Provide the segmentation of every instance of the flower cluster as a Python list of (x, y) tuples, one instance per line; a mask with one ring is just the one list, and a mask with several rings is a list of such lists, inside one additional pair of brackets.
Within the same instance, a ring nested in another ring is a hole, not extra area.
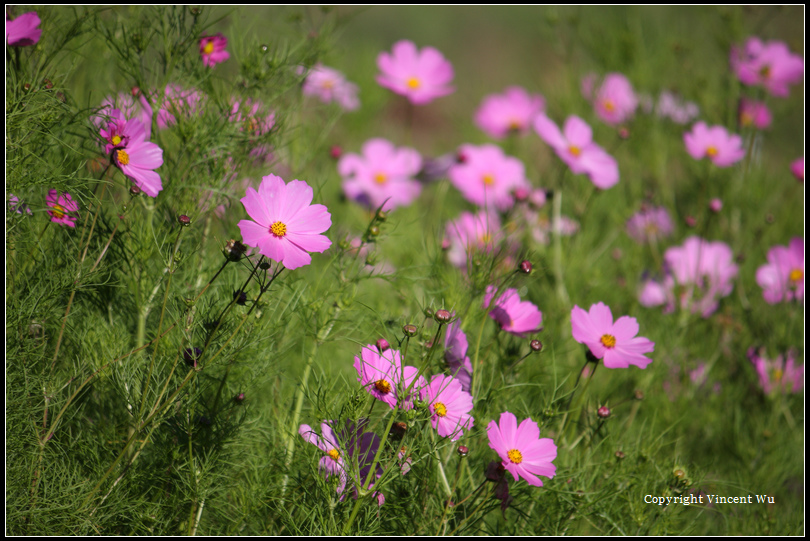
[(759, 38), (751, 37), (745, 43), (743, 47), (733, 47), (731, 51), (730, 63), (732, 69), (742, 83), (749, 86), (761, 85), (771, 94), (778, 97), (787, 97), (789, 93), (789, 85), (800, 83), (803, 78), (803, 60), (800, 56), (792, 54), (785, 43), (778, 41), (763, 42)]
[(138, 188), (151, 197), (156, 197), (163, 188), (160, 175), (154, 171), (163, 164), (163, 150), (155, 144), (148, 141), (148, 130), (142, 121), (137, 119), (127, 119), (118, 109), (113, 109), (110, 113), (105, 127), (100, 130), (100, 134), (105, 142), (105, 152), (111, 155), (113, 163), (128, 177), (135, 183)]

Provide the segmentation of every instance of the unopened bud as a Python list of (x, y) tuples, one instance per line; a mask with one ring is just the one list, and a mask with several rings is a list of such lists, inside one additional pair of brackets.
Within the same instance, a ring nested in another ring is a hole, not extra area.
[(525, 274), (530, 274), (532, 271), (532, 264), (531, 262), (527, 260), (523, 260), (519, 265), (519, 270)]
[(442, 309), (436, 311), (434, 316), (437, 322), (442, 323), (446, 323), (450, 321), (451, 315), (449, 311)]
[(543, 349), (543, 345), (541, 341), (535, 339), (530, 342), (530, 347), (533, 351), (538, 352), (542, 350)]
[(140, 94), (140, 88), (137, 86), (133, 86), (131, 89), (131, 95), (134, 97), (138, 97)]
[(387, 212), (386, 212), (381, 209), (377, 211), (376, 215), (376, 219), (381, 222), (383, 222), (387, 220)]
[(141, 194), (142, 192), (141, 188), (137, 186), (134, 185), (130, 187), (129, 191), (132, 196), (137, 196)]
[(183, 214), (178, 217), (178, 222), (183, 226), (189, 226), (191, 223), (191, 219), (186, 215)]
[(233, 292), (233, 297), (236, 304), (243, 306), (246, 304), (247, 300), (246, 292), (245, 292), (241, 290), (238, 290)]
[(258, 265), (261, 270), (268, 270), (270, 267), (271, 266), (269, 262), (265, 260), (264, 260)]
[(390, 348), (390, 344), (389, 343), (386, 339), (382, 338), (381, 338), (376, 341), (376, 346), (378, 350), (382, 353)]
[(245, 394), (244, 393), (240, 393), (234, 397), (234, 402), (237, 404), (241, 404), (244, 402), (245, 398)]
[(407, 324), (403, 326), (403, 331), (406, 336), (411, 337), (415, 336), (418, 330), (417, 326), (412, 324)]
[(232, 239), (227, 241), (223, 249), (223, 253), (228, 260), (234, 262), (239, 261), (246, 252), (247, 248), (244, 244), (236, 240)]
[(519, 187), (514, 190), (513, 194), (516, 201), (520, 202), (524, 202), (528, 199), (530, 194), (529, 190), (523, 187)]
[(644, 394), (642, 390), (638, 389), (634, 391), (634, 398), (637, 400), (643, 400), (644, 398)]
[(342, 156), (343, 152), (342, 148), (337, 145), (335, 145), (330, 148), (330, 155), (332, 159), (337, 160)]
[(183, 357), (186, 364), (192, 367), (197, 367), (197, 361), (202, 353), (202, 349), (195, 347), (193, 348), (186, 348), (183, 353)]
[(685, 223), (688, 227), (693, 228), (695, 227), (697, 222), (694, 216), (689, 215), (684, 218)]
[(380, 230), (378, 226), (374, 225), (369, 228), (369, 235), (373, 237), (375, 237), (379, 236), (380, 232)]
[(619, 450), (618, 449), (615, 453), (615, 457), (619, 460), (620, 460), (624, 459), (626, 455), (621, 451)]
[(721, 211), (723, 204), (722, 205), (722, 200), (718, 198), (715, 198), (710, 201), (710, 205), (709, 206), (711, 211), (715, 213), (719, 213)]
[(461, 445), (457, 448), (457, 452), (460, 457), (465, 457), (468, 455), (469, 451), (468, 447), (464, 446), (465, 445)]
[(444, 251), (450, 250), (449, 249), (451, 245), (449, 239), (444, 238), (442, 241), (441, 248)]
[(468, 159), (466, 155), (463, 151), (459, 151), (456, 156), (456, 162), (460, 164), (466, 163)]
[(629, 130), (625, 127), (621, 127), (618, 132), (619, 137), (622, 139), (628, 139), (630, 135), (630, 134)]
[(611, 412), (609, 408), (605, 406), (600, 406), (597, 411), (597, 415), (602, 419), (606, 419), (611, 416)]
[(46, 78), (43, 81), (43, 87), (46, 89), (51, 89), (53, 88), (53, 84), (52, 81)]

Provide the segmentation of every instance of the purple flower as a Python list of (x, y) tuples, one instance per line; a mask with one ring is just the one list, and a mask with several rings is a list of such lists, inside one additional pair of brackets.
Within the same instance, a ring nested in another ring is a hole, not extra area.
[(385, 139), (376, 138), (363, 143), (362, 155), (351, 153), (342, 155), (337, 165), (339, 174), (343, 177), (343, 188), (348, 198), (359, 201), (372, 208), (377, 208), (385, 203), (384, 211), (411, 204), (421, 193), (422, 185), (414, 178), (421, 168), (422, 162), (420, 155), (415, 149), (404, 147), (398, 148)]
[(627, 233), (635, 240), (640, 243), (658, 241), (672, 234), (674, 227), (672, 220), (669, 213), (665, 207), (646, 207), (635, 214), (627, 221), (626, 228)]
[(544, 110), (545, 106), (545, 99), (539, 94), (529, 94), (523, 87), (513, 86), (508, 88), (501, 94), (493, 94), (485, 97), (475, 114), (475, 124), (493, 138), (501, 139), (512, 133), (517, 133), (523, 135), (527, 133), (536, 114)]
[(731, 67), (743, 84), (748, 85), (761, 85), (774, 96), (785, 97), (789, 96), (789, 85), (800, 83), (803, 78), (803, 60), (800, 56), (792, 54), (786, 44), (778, 41), (764, 42), (755, 37), (750, 37), (742, 48), (732, 47), (730, 61)]
[(690, 132), (684, 133), (684, 140), (688, 153), (697, 161), (707, 156), (717, 167), (728, 167), (743, 159), (745, 152), (743, 146), (742, 139), (739, 135), (731, 134), (721, 126), (709, 127), (702, 121), (695, 124)]
[(17, 47), (35, 45), (40, 39), (42, 30), (36, 27), (40, 26), (41, 21), (36, 12), (31, 11), (23, 14), (11, 20), (6, 12), (6, 40), (8, 45)]
[(451, 376), (441, 375), (435, 375), (427, 386), (423, 387), (420, 393), (420, 399), (428, 404), (428, 408), (431, 413), (431, 425), (437, 429), (439, 436), (448, 437), (453, 441), (457, 440), (463, 435), (463, 431), (471, 429), (474, 422), (473, 417), (468, 414), (473, 408), (473, 399), (471, 395), (463, 390), (460, 382)]
[(407, 410), (413, 407), (413, 397), (417, 395), (419, 390), (427, 384), (421, 376), (414, 382), (419, 370), (411, 366), (402, 367), (400, 351), (389, 349), (381, 352), (372, 344), (363, 347), (360, 357), (355, 356), (354, 367), (358, 374), (358, 380), (370, 395), (389, 405), (392, 409), (396, 408), (398, 402), (403, 398), (401, 407)]
[(488, 144), (477, 146), (466, 144), (459, 149), (465, 159), (451, 167), (448, 174), (451, 182), (462, 194), (470, 202), (481, 207), (506, 211), (514, 204), (513, 191), (518, 188), (530, 188), (523, 163), (516, 158), (505, 155), (499, 146)]
[(341, 442), (332, 427), (336, 421), (325, 421), (321, 423), (321, 433), (320, 437), (308, 424), (302, 424), (299, 429), (299, 433), (307, 442), (313, 444), (326, 454), (319, 462), (319, 470), (325, 471), (325, 475), (327, 479), (333, 475), (338, 475), (339, 481), (336, 492), (339, 494), (343, 493), (348, 478), (345, 458), (344, 454), (341, 450)]
[(804, 291), (804, 242), (802, 237), (794, 237), (787, 246), (776, 246), (770, 249), (767, 255), (768, 263), (758, 268), (756, 275), (756, 281), (762, 287), (764, 299), (770, 304), (795, 300), (802, 302)]
[(499, 218), (495, 213), (481, 210), (475, 215), (469, 212), (463, 212), (457, 220), (449, 222), (446, 227), (445, 240), (448, 244), (448, 259), (454, 266), (464, 269), (468, 267), (471, 258), (478, 253), (486, 254), (491, 253), (503, 237)]
[[(542, 331), (542, 313), (534, 304), (528, 301), (521, 301), (516, 289), (510, 288), (505, 291), (495, 302), (489, 313), (490, 317), (500, 325), (501, 329), (522, 338), (526, 338), (530, 334)], [(483, 304), (483, 308), (488, 309), (496, 292), (496, 287), (491, 285), (486, 288)]]
[(377, 58), (377, 64), (381, 72), (375, 79), (381, 86), (406, 97), (415, 105), (424, 105), (435, 99), (452, 93), (455, 89), (449, 85), (454, 76), (452, 65), (447, 61), (439, 51), (431, 47), (426, 47), (419, 51), (414, 43), (403, 39), (393, 45), (392, 53), (382, 52)]
[(312, 188), (304, 181), (294, 180), (286, 184), (281, 177), (271, 174), (263, 177), (258, 192), (251, 187), (247, 189), (246, 196), (241, 200), (251, 220), (243, 220), (238, 223), (245, 245), (259, 248), (260, 253), (292, 270), (311, 263), (311, 257), (308, 252), (316, 252), (321, 253), (331, 246), (331, 242), (326, 236), (321, 234), (331, 227), (331, 216), (326, 207), (320, 204), (311, 205), (313, 194)]
[(587, 345), (593, 355), (598, 359), (602, 359), (606, 368), (626, 368), (633, 364), (643, 369), (653, 361), (644, 355), (654, 350), (654, 343), (644, 337), (637, 337), (639, 326), (635, 318), (627, 316), (621, 316), (614, 324), (611, 308), (600, 302), (591, 306), (588, 312), (575, 305), (571, 312), (572, 330), (573, 337), (577, 342)]
[(502, 466), (511, 473), (517, 482), (522, 476), (531, 486), (543, 486), (539, 474), (551, 479), (556, 475), (556, 467), (552, 462), (557, 456), (557, 448), (552, 439), (539, 437), (540, 432), (537, 425), (531, 418), (527, 418), (518, 425), (515, 415), (509, 412), (502, 412), (499, 423), (493, 420), (488, 424), (487, 433), (490, 447), (498, 453), (502, 460)]
[(471, 361), (467, 355), (468, 343), (466, 336), (461, 329), (460, 318), (448, 324), (445, 339), (445, 351), (444, 356), (449, 368), (451, 375), (455, 377), (460, 384), (463, 391), (469, 393), (471, 392), (472, 368)]
[(8, 205), (9, 211), (18, 213), (19, 214), (28, 213), (26, 214), (31, 215), (32, 213), (31, 209), (25, 203), (20, 201), (17, 196), (13, 194), (9, 194)]
[(583, 120), (576, 116), (570, 116), (566, 121), (562, 132), (545, 114), (541, 113), (536, 118), (534, 124), (535, 129), (542, 139), (554, 149), (559, 158), (563, 160), (575, 174), (587, 174), (594, 185), (601, 189), (607, 189), (619, 182), (619, 173), (617, 161), (592, 140), (592, 131), (589, 125)]
[[(357, 96), (358, 86), (349, 82), (341, 72), (318, 63), (308, 71), (301, 90), (305, 96), (315, 96), (325, 103), (337, 102), (344, 110), (354, 111), (361, 105)], [(304, 67), (299, 68), (299, 74), (304, 74)]]
[(767, 394), (774, 392), (789, 393), (797, 393), (803, 389), (804, 379), (804, 366), (796, 365), (796, 352), (792, 349), (787, 352), (786, 358), (781, 355), (772, 360), (766, 358), (764, 348), (758, 349), (751, 347), (748, 351), (748, 356), (755, 368), (763, 391)]
[(48, 193), (46, 200), (47, 205), (52, 209), (47, 211), (51, 218), (51, 222), (60, 224), (75, 228), (75, 223), (78, 217), (78, 213), (79, 207), (77, 202), (73, 200), (70, 194), (66, 193), (61, 193), (54, 189), (50, 189)]
[(760, 130), (770, 127), (772, 120), (771, 114), (764, 102), (756, 101), (745, 98), (741, 98), (739, 102), (738, 111), (738, 117), (739, 125), (746, 128), (754, 127)]
[(224, 49), (227, 47), (227, 39), (220, 32), (213, 36), (205, 36), (200, 39), (199, 47), (204, 66), (213, 67), (217, 64), (225, 61), (230, 57), (229, 53)]
[(605, 77), (594, 98), (593, 104), (598, 117), (610, 125), (618, 125), (632, 118), (638, 105), (638, 100), (628, 79), (620, 73), (610, 73)]

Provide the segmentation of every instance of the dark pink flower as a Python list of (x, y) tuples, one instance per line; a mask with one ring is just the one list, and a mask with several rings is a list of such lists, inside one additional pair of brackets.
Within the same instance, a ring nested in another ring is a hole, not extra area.
[[(490, 317), (501, 325), (501, 329), (522, 338), (526, 338), (530, 334), (542, 331), (542, 313), (534, 304), (528, 301), (521, 301), (516, 289), (510, 288), (503, 292), (489, 312)], [(483, 308), (488, 309), (496, 292), (496, 287), (491, 285), (487, 287), (483, 303)]]
[(512, 133), (517, 133), (524, 136), (529, 130), (534, 116), (545, 108), (545, 100), (540, 94), (529, 94), (523, 87), (513, 86), (508, 88), (501, 94), (494, 94), (486, 96), (475, 114), (475, 124), (492, 138), (501, 139)]
[(610, 73), (604, 79), (593, 100), (594, 107), (598, 117), (610, 125), (618, 125), (632, 118), (638, 105), (638, 100), (628, 79), (620, 73)]
[(575, 305), (571, 313), (573, 338), (578, 342), (587, 345), (593, 355), (598, 359), (602, 359), (606, 368), (626, 368), (633, 364), (643, 369), (652, 361), (643, 354), (654, 351), (654, 343), (643, 337), (637, 337), (639, 326), (636, 319), (628, 316), (621, 316), (614, 324), (611, 308), (600, 302), (591, 306), (589, 312)]
[(702, 121), (695, 124), (690, 132), (684, 133), (684, 142), (688, 152), (696, 161), (708, 157), (717, 167), (728, 167), (741, 160), (745, 155), (742, 139), (739, 135), (731, 134), (721, 126), (709, 127)]
[(426, 385), (426, 381), (421, 376), (414, 382), (419, 370), (413, 366), (401, 366), (401, 353), (391, 348), (381, 352), (372, 344), (363, 347), (360, 357), (355, 356), (354, 367), (358, 374), (358, 380), (370, 395), (384, 402), (394, 409), (402, 397), (401, 407), (407, 410), (413, 408), (413, 397), (417, 396), (420, 389)]
[(414, 177), (421, 170), (422, 160), (418, 152), (412, 148), (402, 147), (398, 148), (385, 139), (377, 138), (365, 142), (362, 149), (362, 155), (351, 153), (344, 154), (339, 160), (337, 166), (339, 174), (343, 177), (343, 189), (348, 197), (374, 209), (379, 207), (385, 203), (384, 210), (391, 210), (401, 206), (410, 205), (421, 193), (422, 185)]
[(741, 127), (747, 128), (754, 127), (761, 130), (770, 127), (772, 120), (771, 114), (764, 102), (756, 101), (741, 97), (738, 108), (738, 120)]
[(36, 44), (40, 39), (42, 30), (37, 27), (42, 23), (36, 12), (33, 11), (22, 14), (14, 19), (10, 19), (8, 13), (6, 13), (6, 41), (9, 46), (28, 46)]
[(496, 213), (480, 210), (476, 215), (465, 211), (455, 220), (448, 223), (446, 227), (445, 238), (449, 245), (447, 257), (451, 264), (462, 269), (466, 269), (470, 263), (470, 259), (477, 254), (490, 254), (503, 238), (500, 221)]
[(800, 157), (792, 162), (790, 167), (791, 171), (795, 178), (801, 182), (805, 181), (804, 180), (804, 158)]
[(75, 223), (78, 217), (78, 213), (79, 207), (77, 202), (73, 200), (70, 194), (66, 193), (61, 193), (54, 189), (50, 189), (48, 193), (46, 200), (47, 205), (52, 209), (47, 211), (51, 218), (51, 222), (60, 224), (75, 228)]
[(537, 425), (531, 418), (527, 418), (518, 425), (515, 415), (509, 412), (503, 412), (498, 423), (493, 420), (488, 424), (487, 433), (490, 447), (498, 453), (502, 460), (502, 466), (518, 481), (521, 477), (534, 486), (544, 486), (538, 475), (553, 479), (556, 473), (556, 467), (552, 462), (557, 456), (557, 448), (552, 439), (539, 437), (540, 433)]
[(290, 270), (312, 263), (308, 251), (321, 253), (331, 246), (331, 241), (322, 233), (331, 227), (331, 216), (324, 205), (318, 204), (312, 205), (313, 189), (304, 181), (294, 180), (286, 184), (282, 178), (272, 174), (263, 177), (258, 192), (251, 187), (247, 189), (246, 196), (241, 200), (251, 220), (243, 220), (238, 223), (245, 245), (259, 248), (259, 253), (275, 261), (280, 262)]
[(163, 165), (163, 150), (157, 145), (146, 140), (147, 130), (141, 121), (134, 119), (127, 119), (117, 110), (112, 110), (105, 130), (103, 127), (100, 132), (106, 142), (105, 151), (112, 154), (112, 162), (145, 193), (154, 198), (162, 189), (162, 183), (160, 175), (153, 170)]
[(227, 46), (227, 39), (220, 32), (213, 36), (205, 36), (201, 38), (199, 46), (200, 52), (204, 65), (208, 67), (213, 67), (217, 64), (226, 61), (230, 55), (225, 49)]
[(669, 213), (665, 207), (645, 207), (634, 215), (627, 221), (626, 228), (627, 233), (635, 240), (640, 243), (659, 241), (672, 234), (674, 227), (672, 220)]
[(406, 97), (415, 105), (424, 105), (435, 99), (452, 93), (454, 89), (450, 84), (454, 76), (453, 67), (439, 51), (431, 47), (426, 47), (419, 51), (414, 43), (403, 39), (393, 45), (392, 53), (384, 52), (380, 53), (377, 59), (377, 64), (381, 72), (375, 79), (381, 86)]
[[(301, 90), (305, 96), (315, 96), (325, 103), (335, 102), (346, 110), (352, 111), (359, 108), (358, 89), (357, 85), (349, 82), (341, 72), (318, 63), (308, 71)], [(299, 74), (304, 74), (304, 68), (300, 68)]]
[[(103, 100), (97, 115), (90, 118), (96, 126), (100, 128), (106, 122), (109, 130), (113, 127), (109, 124), (123, 123), (126, 119), (135, 119), (140, 121), (143, 125), (146, 139), (151, 138), (151, 127), (153, 111), (146, 97), (141, 93), (136, 100), (130, 93), (120, 93), (116, 96), (109, 96)], [(102, 136), (110, 143), (110, 138), (102, 132)], [(113, 148), (106, 148), (105, 152), (110, 153)]]
[(767, 303), (773, 304), (795, 300), (803, 302), (804, 286), (804, 242), (802, 237), (794, 237), (787, 246), (776, 246), (770, 249), (767, 255), (768, 263), (758, 268), (756, 275), (756, 281), (763, 289), (763, 296)]
[(781, 355), (772, 360), (765, 357), (766, 351), (762, 348), (758, 349), (751, 347), (748, 351), (748, 356), (756, 369), (762, 389), (767, 395), (773, 392), (790, 393), (798, 393), (803, 389), (804, 381), (804, 365), (796, 365), (796, 352), (792, 349), (787, 352), (786, 358)]
[(437, 429), (439, 437), (448, 437), (453, 441), (458, 440), (463, 434), (463, 430), (471, 430), (475, 419), (468, 414), (473, 408), (473, 399), (471, 395), (463, 390), (460, 382), (451, 376), (441, 375), (435, 375), (431, 380), (420, 392), (420, 399), (428, 404), (428, 408), (431, 413), (431, 425)]
[(803, 78), (803, 60), (800, 56), (792, 54), (786, 44), (779, 41), (763, 42), (755, 37), (750, 37), (742, 48), (732, 47), (730, 61), (732, 70), (736, 73), (742, 83), (748, 85), (761, 85), (774, 96), (785, 97), (789, 96), (789, 85), (800, 83)]
[(536, 118), (534, 124), (535, 130), (542, 139), (554, 149), (559, 158), (563, 160), (575, 174), (587, 174), (594, 185), (601, 189), (607, 189), (619, 182), (619, 173), (617, 161), (592, 140), (592, 131), (589, 125), (583, 120), (576, 116), (571, 116), (566, 120), (562, 133), (555, 123), (541, 112)]
[(516, 158), (505, 155), (499, 146), (488, 144), (478, 146), (464, 144), (459, 151), (465, 156), (465, 160), (452, 166), (448, 173), (451, 182), (469, 202), (484, 208), (504, 211), (510, 208), (514, 203), (513, 193), (515, 189), (522, 188), (530, 189), (530, 185), (525, 175), (525, 168), (522, 162)]

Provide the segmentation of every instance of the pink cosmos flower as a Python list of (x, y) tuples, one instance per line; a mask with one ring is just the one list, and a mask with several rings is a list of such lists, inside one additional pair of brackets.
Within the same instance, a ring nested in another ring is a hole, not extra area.
[(343, 154), (337, 164), (339, 174), (343, 177), (343, 189), (347, 196), (372, 208), (377, 208), (385, 203), (384, 211), (411, 204), (421, 193), (422, 185), (414, 178), (421, 168), (422, 160), (418, 152), (412, 148), (402, 147), (398, 148), (385, 139), (376, 138), (365, 142), (362, 149), (362, 155), (351, 153)]
[(451, 183), (457, 188), (468, 201), (481, 207), (506, 211), (514, 204), (513, 191), (519, 188), (530, 188), (523, 163), (516, 158), (505, 155), (499, 146), (488, 144), (478, 146), (466, 144), (459, 149), (465, 158), (463, 162), (454, 164), (448, 172)]
[[(109, 129), (113, 127), (108, 124), (116, 124), (125, 122), (128, 119), (135, 119), (140, 121), (144, 125), (146, 139), (151, 138), (151, 127), (153, 110), (143, 93), (139, 92), (137, 100), (129, 93), (120, 93), (116, 96), (108, 96), (102, 102), (97, 115), (90, 118), (96, 126), (100, 128), (107, 121)], [(108, 153), (113, 149), (109, 148), (104, 151)], [(110, 139), (105, 137), (109, 143)]]
[(463, 391), (467, 393), (471, 392), (472, 367), (470, 359), (467, 355), (468, 343), (466, 336), (461, 329), (461, 324), (459, 319), (448, 324), (445, 339), (445, 349), (444, 358), (448, 365), (451, 374), (460, 384)]
[(695, 124), (690, 132), (684, 133), (684, 140), (688, 153), (697, 161), (707, 156), (717, 167), (728, 167), (741, 160), (745, 155), (742, 139), (739, 135), (731, 134), (721, 126), (709, 127), (702, 121)]
[(6, 12), (6, 40), (8, 45), (17, 47), (35, 45), (40, 39), (42, 30), (37, 27), (42, 23), (36, 12), (31, 11), (23, 14), (11, 20)]
[(238, 225), (241, 231), (244, 245), (260, 248), (258, 252), (274, 261), (280, 262), (288, 269), (292, 270), (311, 263), (311, 257), (308, 252), (316, 252), (321, 253), (331, 246), (331, 241), (324, 235), (319, 234), (331, 227), (331, 216), (324, 205), (319, 204), (311, 205), (313, 190), (305, 181), (294, 180), (286, 184), (281, 177), (271, 174), (263, 177), (258, 192), (252, 187), (247, 189), (246, 196), (241, 200), (251, 220), (241, 220)]
[(213, 36), (205, 36), (201, 38), (199, 47), (204, 66), (213, 67), (217, 64), (225, 61), (230, 57), (229, 53), (224, 49), (227, 47), (227, 39), (220, 32)]
[(639, 243), (658, 241), (672, 234), (674, 227), (672, 220), (669, 213), (665, 207), (643, 207), (640, 211), (635, 214), (627, 221), (626, 228), (628, 235)]
[(652, 361), (643, 354), (654, 351), (654, 343), (646, 338), (637, 336), (640, 328), (635, 318), (627, 316), (621, 316), (614, 324), (611, 308), (600, 302), (591, 306), (588, 313), (576, 305), (571, 311), (572, 329), (573, 338), (578, 342), (587, 345), (593, 355), (598, 359), (602, 359), (606, 368), (628, 368), (631, 364), (643, 369)]
[(141, 121), (134, 119), (125, 119), (119, 110), (112, 110), (105, 129), (101, 129), (100, 134), (106, 142), (105, 151), (112, 154), (112, 162), (145, 193), (154, 198), (162, 189), (162, 183), (160, 175), (153, 170), (163, 165), (163, 150), (157, 145), (147, 141), (147, 130)]
[(545, 99), (539, 94), (529, 94), (523, 87), (513, 86), (508, 88), (501, 94), (493, 94), (486, 97), (477, 110), (474, 117), (476, 125), (493, 138), (501, 139), (512, 133), (524, 135), (528, 132), (531, 122), (536, 114), (544, 110), (545, 106)]
[(619, 73), (610, 73), (605, 77), (594, 98), (593, 104), (598, 117), (610, 125), (618, 125), (632, 118), (638, 105), (638, 101), (631, 84), (625, 76)]
[(338, 436), (332, 428), (336, 421), (325, 421), (321, 423), (321, 435), (319, 436), (309, 425), (305, 424), (300, 425), (299, 432), (306, 442), (313, 444), (326, 454), (319, 462), (319, 470), (325, 471), (325, 475), (327, 479), (333, 475), (339, 475), (339, 481), (336, 492), (339, 494), (343, 494), (347, 480), (347, 469), (344, 455), (341, 451), (341, 445)]
[(764, 102), (756, 101), (745, 98), (741, 98), (739, 102), (738, 111), (738, 121), (740, 126), (746, 128), (754, 127), (760, 130), (770, 127), (772, 120), (771, 114)]
[(398, 402), (403, 398), (401, 407), (407, 410), (413, 408), (413, 397), (417, 396), (420, 389), (426, 385), (426, 381), (421, 376), (414, 382), (418, 372), (417, 368), (410, 366), (402, 367), (400, 351), (389, 349), (381, 352), (373, 345), (368, 345), (363, 347), (360, 357), (355, 356), (354, 366), (358, 374), (358, 380), (370, 395), (389, 405), (392, 409), (396, 408)]
[[(337, 102), (344, 110), (352, 111), (359, 108), (358, 89), (357, 85), (349, 82), (341, 72), (318, 63), (308, 71), (301, 90), (305, 96), (315, 96), (325, 103)], [(304, 67), (299, 68), (299, 74), (304, 74)]]
[(490, 447), (498, 453), (502, 460), (502, 466), (513, 475), (516, 482), (522, 477), (532, 486), (544, 486), (538, 475), (553, 479), (556, 473), (556, 467), (552, 462), (557, 456), (557, 448), (552, 439), (539, 437), (540, 433), (537, 425), (531, 418), (527, 418), (518, 425), (515, 415), (509, 412), (503, 412), (498, 423), (493, 420), (488, 424), (487, 433)]
[[(522, 338), (526, 338), (530, 334), (542, 331), (542, 313), (534, 304), (528, 301), (521, 301), (517, 289), (509, 288), (495, 302), (493, 307), (489, 312), (490, 317), (501, 325), (501, 329)], [(491, 285), (486, 288), (483, 304), (483, 308), (488, 308), (496, 292), (496, 287)]]
[(63, 194), (52, 188), (48, 193), (46, 200), (47, 205), (52, 209), (47, 211), (51, 218), (51, 222), (60, 224), (75, 228), (75, 223), (78, 217), (78, 213), (79, 207), (77, 202), (73, 200), (70, 194), (66, 193)]
[(794, 237), (787, 246), (775, 246), (769, 250), (767, 255), (768, 263), (758, 268), (756, 275), (756, 281), (763, 289), (763, 298), (770, 304), (795, 300), (802, 302), (804, 291), (804, 242), (802, 237)]
[(431, 417), (431, 425), (437, 429), (439, 436), (448, 437), (453, 441), (458, 440), (463, 434), (463, 430), (471, 430), (475, 419), (468, 414), (473, 408), (473, 399), (471, 395), (463, 390), (460, 382), (451, 376), (441, 375), (435, 375), (427, 386), (420, 391), (420, 400), (427, 402)]
[(790, 393), (798, 393), (803, 389), (804, 381), (804, 366), (796, 365), (796, 352), (792, 349), (787, 352), (786, 358), (781, 355), (772, 360), (765, 357), (766, 351), (762, 348), (758, 349), (751, 347), (747, 353), (757, 372), (762, 389), (767, 395), (773, 392)]
[(377, 64), (381, 72), (376, 78), (378, 84), (409, 99), (414, 105), (424, 105), (435, 99), (452, 93), (455, 89), (449, 85), (454, 76), (452, 65), (447, 61), (439, 51), (431, 47), (426, 47), (419, 51), (414, 43), (403, 39), (393, 45), (392, 53), (384, 52), (380, 53), (377, 58)]
[(789, 96), (789, 85), (800, 83), (803, 78), (803, 60), (800, 56), (792, 54), (786, 44), (778, 41), (764, 42), (755, 37), (750, 37), (742, 48), (732, 47), (730, 61), (731, 67), (743, 84), (748, 85), (761, 85), (774, 96), (785, 97)]
[(804, 158), (800, 157), (792, 162), (790, 168), (792, 173), (798, 181), (803, 182), (804, 180)]
[(669, 91), (662, 91), (656, 105), (656, 114), (660, 117), (669, 119), (678, 124), (687, 124), (699, 115), (699, 107), (693, 102), (685, 101)]
[(25, 213), (32, 216), (32, 211), (25, 203), (20, 201), (17, 196), (13, 194), (9, 194), (8, 205), (9, 211), (14, 212), (21, 214)]
[(563, 160), (575, 174), (587, 174), (594, 185), (601, 189), (607, 189), (619, 182), (619, 173), (617, 161), (592, 140), (592, 131), (589, 125), (583, 120), (576, 116), (570, 116), (566, 121), (562, 132), (545, 114), (541, 113), (536, 118), (534, 124), (535, 130), (542, 139), (554, 149), (559, 158)]
[(484, 210), (480, 210), (476, 215), (465, 211), (454, 221), (449, 222), (446, 227), (445, 240), (448, 245), (448, 259), (450, 263), (459, 268), (466, 269), (475, 253), (492, 253), (502, 238), (500, 219), (495, 213)]

